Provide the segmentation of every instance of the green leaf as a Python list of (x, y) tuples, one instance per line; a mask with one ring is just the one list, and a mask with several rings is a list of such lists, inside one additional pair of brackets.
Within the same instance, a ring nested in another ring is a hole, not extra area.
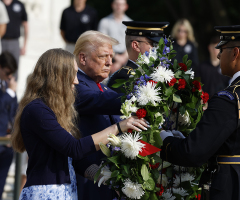
[(158, 200), (157, 195), (153, 192), (151, 192), (150, 197), (149, 199), (152, 200)]
[(175, 77), (179, 79), (179, 78), (183, 78), (181, 77), (183, 72), (180, 70), (179, 70), (175, 73)]
[(116, 177), (120, 174), (119, 170), (116, 170), (112, 172), (111, 177), (114, 178), (112, 177)]
[(98, 179), (99, 176), (101, 172), (101, 167), (97, 172), (94, 177), (94, 185)]
[(147, 181), (149, 178), (149, 173), (146, 165), (144, 163), (141, 168), (141, 174), (142, 176), (144, 181)]
[(173, 87), (170, 87), (165, 90), (165, 95), (168, 96), (172, 95), (173, 91)]
[(117, 79), (114, 81), (118, 82), (112, 85), (113, 88), (117, 88), (123, 85), (126, 81), (127, 80), (121, 79)]
[(149, 200), (150, 193), (147, 191), (145, 191), (145, 193), (143, 197), (141, 197), (141, 200)]
[(125, 169), (126, 174), (129, 174), (131, 172), (129, 170), (130, 166), (128, 165), (123, 165), (124, 171)]
[(185, 114), (185, 110), (186, 111), (184, 106), (181, 106), (179, 109), (180, 114), (183, 115)]
[(189, 59), (186, 63), (186, 64), (189, 70), (190, 66), (191, 68), (192, 63), (191, 59), (190, 61)]
[(154, 146), (158, 147), (156, 148), (161, 148), (161, 147), (163, 144), (162, 140), (160, 136), (160, 132), (159, 134), (160, 131), (155, 131), (153, 136), (155, 141), (154, 144)]
[(168, 106), (167, 105), (163, 105), (163, 108), (166, 115), (168, 118), (169, 113)]
[(176, 70), (178, 69), (178, 63), (176, 59), (174, 59), (173, 69)]
[(155, 186), (155, 182), (154, 181), (150, 176), (149, 179), (143, 183), (143, 185), (146, 189), (150, 191), (154, 190)]
[(182, 59), (183, 63), (186, 63), (188, 58), (188, 54), (186, 54)]
[(119, 156), (112, 156), (114, 157), (110, 157), (107, 159), (115, 164), (119, 164)]
[(182, 103), (182, 101), (179, 95), (175, 94), (173, 94), (173, 101), (178, 103)]

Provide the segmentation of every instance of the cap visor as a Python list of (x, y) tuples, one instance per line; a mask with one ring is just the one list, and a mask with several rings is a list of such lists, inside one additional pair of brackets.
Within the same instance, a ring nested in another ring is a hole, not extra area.
[(149, 39), (154, 42), (159, 43), (159, 40), (163, 37), (146, 37)]
[(228, 42), (229, 41), (220, 41), (215, 48), (218, 49), (222, 46)]

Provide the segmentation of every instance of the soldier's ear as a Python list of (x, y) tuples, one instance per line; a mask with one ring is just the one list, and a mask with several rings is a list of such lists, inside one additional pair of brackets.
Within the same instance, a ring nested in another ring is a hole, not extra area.
[(78, 57), (79, 61), (80, 64), (85, 66), (86, 64), (86, 55), (83, 53), (79, 53)]
[(141, 52), (140, 49), (139, 42), (133, 40), (131, 44), (132, 49), (137, 52), (140, 53)]
[(233, 50), (233, 54), (232, 61), (234, 61), (238, 59), (240, 59), (240, 51), (238, 47), (235, 47)]

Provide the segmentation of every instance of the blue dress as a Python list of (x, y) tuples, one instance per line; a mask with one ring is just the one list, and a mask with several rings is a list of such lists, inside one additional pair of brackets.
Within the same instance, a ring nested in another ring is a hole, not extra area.
[(71, 184), (51, 185), (37, 185), (24, 188), (21, 193), (19, 200), (78, 200), (77, 190), (77, 186), (76, 177), (74, 169), (72, 165), (72, 158), (68, 157), (68, 164), (70, 176)]

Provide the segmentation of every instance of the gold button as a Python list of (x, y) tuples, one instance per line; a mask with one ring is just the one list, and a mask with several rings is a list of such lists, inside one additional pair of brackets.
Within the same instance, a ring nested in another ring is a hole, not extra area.
[(235, 40), (235, 37), (233, 36), (230, 38), (233, 40)]
[(142, 35), (142, 32), (139, 32), (139, 35)]

